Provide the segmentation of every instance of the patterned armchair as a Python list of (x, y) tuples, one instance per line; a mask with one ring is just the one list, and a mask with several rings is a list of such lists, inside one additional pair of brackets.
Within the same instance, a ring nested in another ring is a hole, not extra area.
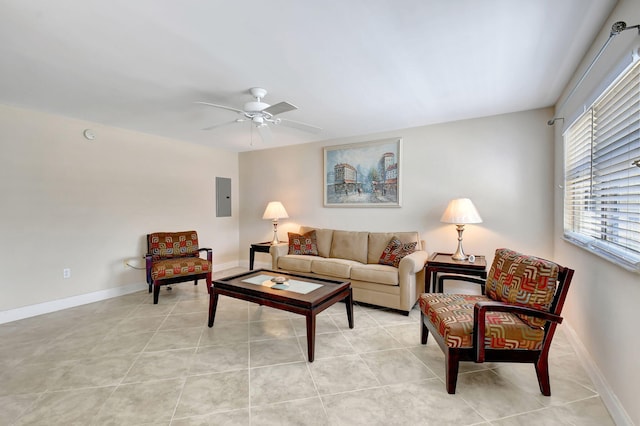
[[(574, 271), (547, 260), (521, 254), (508, 249), (497, 249), (486, 283), (481, 281), (484, 295), (471, 295), (438, 293), (422, 294), (419, 299), (421, 311), (421, 342), (426, 345), (430, 331), (445, 354), (447, 393), (455, 394), (459, 361), (489, 362), (521, 362), (534, 363), (541, 393), (550, 397), (550, 388), (548, 368), (548, 354), (555, 329), (562, 321), (561, 312)], [(479, 282), (475, 278), (468, 281)]]
[[(199, 248), (197, 231), (185, 231), (183, 232), (160, 232), (147, 235), (146, 274), (146, 279), (149, 286), (149, 292), (154, 291), (154, 304), (158, 303), (160, 286), (175, 283), (193, 280), (196, 286), (199, 279), (206, 279), (208, 292), (210, 290), (212, 275), (212, 250), (208, 248)], [(200, 258), (200, 252), (206, 252), (207, 259)]]

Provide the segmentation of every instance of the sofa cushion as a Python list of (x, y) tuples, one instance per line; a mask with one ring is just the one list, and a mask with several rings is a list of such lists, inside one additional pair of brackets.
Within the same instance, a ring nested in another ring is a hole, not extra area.
[[(524, 255), (508, 249), (496, 249), (495, 256), (486, 281), (486, 295), (492, 299), (546, 311), (548, 311), (556, 289), (559, 271), (559, 266), (553, 262), (532, 256)], [(542, 327), (545, 323), (544, 319), (521, 315), (521, 317), (528, 325)]]
[(406, 256), (414, 252), (416, 247), (417, 243), (415, 242), (404, 244), (398, 239), (394, 236), (389, 242), (382, 253), (380, 257), (378, 262), (379, 264), (392, 266), (397, 268), (401, 260)]
[(329, 257), (330, 255), (331, 246), (333, 234), (333, 229), (323, 229), (301, 226), (299, 232), (303, 234), (313, 230), (317, 231), (316, 232), (316, 238), (318, 251), (318, 255), (322, 257)]
[(301, 255), (312, 255), (317, 256), (318, 252), (316, 236), (316, 231), (312, 230), (302, 235), (294, 233), (289, 232), (288, 235), (289, 246), (289, 250), (288, 254)]
[(294, 272), (303, 272), (307, 273), (311, 272), (311, 264), (313, 259), (318, 256), (300, 255), (286, 255), (278, 258), (278, 262), (277, 267), (280, 269), (286, 270)]
[(393, 286), (399, 284), (399, 272), (397, 268), (391, 266), (375, 264), (358, 264), (353, 266), (352, 265), (350, 278), (354, 280), (370, 282), (378, 284), (392, 285)]
[(368, 239), (368, 258), (366, 263), (373, 264), (377, 264), (383, 251), (391, 239), (395, 237), (405, 244), (413, 242), (417, 242), (416, 249), (418, 250), (422, 250), (419, 239), (419, 234), (416, 232), (398, 232), (394, 233), (370, 232)]
[(351, 270), (354, 265), (358, 265), (359, 263), (351, 260), (332, 258), (324, 258), (318, 257), (312, 261), (311, 268), (311, 272), (319, 275), (323, 275), (348, 279), (350, 278)]
[(365, 264), (367, 263), (368, 232), (358, 232), (334, 230), (330, 253), (330, 257), (333, 258), (352, 260)]

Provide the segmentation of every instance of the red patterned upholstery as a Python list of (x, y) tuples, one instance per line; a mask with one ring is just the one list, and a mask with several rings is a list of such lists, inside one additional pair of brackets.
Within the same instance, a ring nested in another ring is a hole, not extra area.
[[(548, 354), (556, 327), (562, 322), (561, 312), (574, 271), (547, 260), (525, 255), (506, 249), (497, 249), (486, 281), (483, 287), (487, 295), (474, 295), (435, 293), (422, 294), (419, 299), (421, 311), (421, 343), (426, 344), (430, 332), (445, 354), (447, 393), (455, 393), (459, 365), (460, 361), (484, 362), (489, 361), (525, 362), (534, 364), (541, 393), (550, 396), (550, 387), (548, 367)], [(459, 276), (448, 278), (460, 280)]]
[[(435, 294), (423, 294), (419, 299), (420, 308), (433, 324), (449, 347), (473, 347), (474, 320), (474, 304), (479, 301), (490, 301), (486, 296), (479, 296), (459, 294)], [(500, 349), (540, 349), (544, 335), (544, 330), (539, 327), (531, 327), (514, 314), (506, 312), (488, 312), (486, 318), (487, 323), (485, 335), (485, 344), (487, 348)]]
[[(508, 249), (497, 249), (495, 259), (488, 275), (485, 290), (489, 298), (522, 306), (526, 306), (541, 310), (548, 311), (556, 289), (559, 270), (559, 266), (552, 262), (532, 256), (527, 256)], [(522, 320), (533, 326), (541, 327), (546, 322), (542, 319), (521, 315)]]
[(288, 254), (295, 255), (309, 255), (318, 256), (318, 252), (316, 231), (313, 230), (303, 234), (291, 233), (290, 231), (288, 234), (289, 250)]
[[(206, 279), (208, 292), (210, 290), (212, 270), (212, 250), (207, 248), (199, 248), (198, 237), (196, 230), (177, 232), (158, 232), (147, 235), (147, 245), (148, 251), (145, 257), (146, 261), (147, 282), (149, 286), (149, 292), (154, 291), (154, 304), (158, 303), (159, 290), (161, 285), (171, 284), (179, 282), (192, 281), (196, 284), (199, 279)], [(206, 252), (208, 258), (204, 259), (199, 257), (202, 251)]]
[(203, 259), (198, 257), (183, 257), (179, 258), (172, 258), (158, 261), (153, 263), (151, 270), (151, 276), (153, 280), (189, 275), (204, 273), (210, 271), (211, 266), (207, 259)]
[(392, 266), (398, 268), (401, 260), (406, 256), (414, 252), (418, 242), (414, 242), (403, 244), (397, 237), (393, 237), (389, 242), (383, 251), (378, 262), (380, 264)]
[(153, 260), (156, 261), (160, 259), (164, 259), (176, 257), (193, 256), (198, 256), (198, 237), (196, 231), (186, 231), (173, 233), (165, 232), (161, 232), (149, 234), (148, 239), (148, 252), (153, 256)]

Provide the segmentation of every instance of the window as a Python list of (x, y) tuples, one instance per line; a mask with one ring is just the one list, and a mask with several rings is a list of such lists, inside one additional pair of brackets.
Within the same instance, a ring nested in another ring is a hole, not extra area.
[(565, 159), (564, 234), (566, 239), (614, 262), (630, 270), (640, 271), (640, 166), (636, 166), (640, 156), (640, 61), (636, 61), (626, 69), (584, 113), (564, 133)]

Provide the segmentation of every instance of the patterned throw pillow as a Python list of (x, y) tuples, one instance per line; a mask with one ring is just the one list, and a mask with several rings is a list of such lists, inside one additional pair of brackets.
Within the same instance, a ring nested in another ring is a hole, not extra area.
[(289, 245), (289, 254), (298, 255), (311, 255), (318, 256), (317, 239), (315, 229), (302, 235), (294, 233), (288, 233)]
[(414, 252), (417, 244), (417, 242), (403, 244), (398, 238), (394, 237), (389, 242), (383, 252), (378, 262), (380, 264), (398, 267), (400, 262), (405, 256)]

